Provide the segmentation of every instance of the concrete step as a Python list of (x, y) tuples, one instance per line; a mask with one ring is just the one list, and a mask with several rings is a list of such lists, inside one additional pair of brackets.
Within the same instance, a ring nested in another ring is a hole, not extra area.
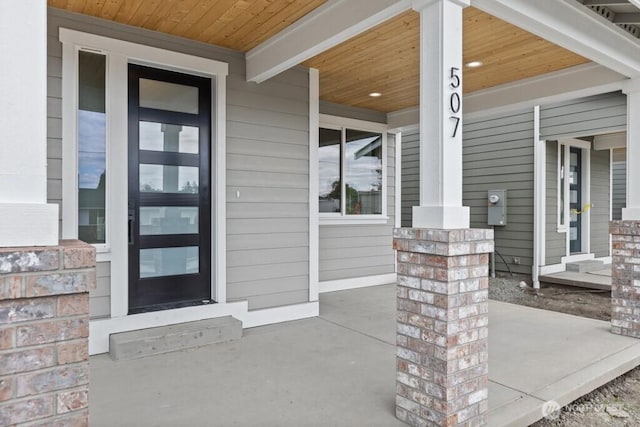
[(119, 333), (110, 335), (109, 354), (115, 360), (125, 360), (145, 357), (163, 353), (240, 339), (242, 335), (242, 322), (229, 315), (224, 317), (152, 328)]
[(572, 272), (583, 273), (588, 273), (592, 271), (600, 270), (604, 268), (604, 262), (597, 260), (583, 260), (585, 261), (572, 262), (566, 264), (566, 271)]

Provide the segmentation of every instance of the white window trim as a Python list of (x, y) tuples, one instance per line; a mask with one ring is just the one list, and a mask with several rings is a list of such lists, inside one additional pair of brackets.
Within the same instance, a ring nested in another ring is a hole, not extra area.
[[(320, 225), (360, 224), (387, 224), (389, 219), (387, 212), (387, 181), (388, 149), (387, 136), (388, 128), (386, 124), (379, 123), (324, 114), (320, 114), (320, 127), (329, 129), (340, 130), (342, 133), (342, 141), (344, 141), (345, 133), (347, 128), (357, 130), (377, 132), (381, 133), (382, 137), (382, 214), (360, 215), (345, 215), (345, 197), (341, 199), (341, 213), (319, 213), (319, 221)], [(344, 177), (345, 162), (342, 158), (341, 167), (341, 177)], [(344, 150), (342, 146), (340, 155), (344, 156)]]
[(97, 261), (111, 261), (111, 317), (127, 316), (128, 306), (127, 184), (127, 131), (128, 125), (127, 91), (128, 63), (135, 63), (213, 78), (212, 136), (215, 146), (211, 151), (212, 180), (215, 184), (211, 196), (212, 233), (220, 238), (212, 238), (212, 257), (211, 264), (214, 268), (212, 279), (212, 297), (220, 304), (226, 303), (226, 183), (226, 77), (228, 73), (228, 64), (213, 60), (68, 29), (60, 27), (59, 38), (63, 45), (63, 80), (62, 84), (63, 102), (63, 238), (77, 238), (78, 219), (77, 180), (77, 72), (78, 50), (84, 49), (107, 55), (107, 106), (107, 194), (106, 207), (107, 244), (102, 249)]

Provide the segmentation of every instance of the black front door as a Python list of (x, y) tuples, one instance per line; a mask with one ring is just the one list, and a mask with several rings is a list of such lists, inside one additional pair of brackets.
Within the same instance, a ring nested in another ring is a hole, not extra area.
[(582, 253), (582, 241), (581, 237), (582, 227), (581, 215), (582, 211), (582, 203), (581, 156), (581, 148), (571, 147), (570, 150), (569, 173), (569, 196), (570, 220), (569, 227), (570, 253)]
[(129, 180), (129, 313), (134, 313), (207, 303), (211, 300), (211, 248), (210, 169), (211, 112), (211, 79), (130, 64), (128, 88), (129, 94), (129, 162), (128, 166)]

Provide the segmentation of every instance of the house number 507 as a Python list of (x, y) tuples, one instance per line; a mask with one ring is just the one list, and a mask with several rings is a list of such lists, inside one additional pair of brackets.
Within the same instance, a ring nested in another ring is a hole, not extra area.
[(461, 119), (459, 115), (461, 107), (461, 98), (460, 93), (461, 79), (458, 73), (460, 69), (456, 67), (451, 67), (450, 72), (450, 81), (449, 87), (453, 90), (450, 96), (449, 105), (450, 109), (453, 114), (450, 119), (454, 120), (454, 126), (452, 136), (454, 139), (457, 135)]

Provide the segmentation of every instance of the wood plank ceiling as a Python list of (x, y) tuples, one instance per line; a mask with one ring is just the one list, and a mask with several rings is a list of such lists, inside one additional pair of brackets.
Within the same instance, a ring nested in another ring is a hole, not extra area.
[[(246, 52), (279, 32), (325, 2), (324, 0), (47, 0), (50, 6)], [(419, 66), (418, 57), (419, 16), (416, 12), (408, 11), (305, 62), (304, 65), (320, 69), (320, 96), (322, 100), (387, 112), (418, 105)], [(588, 60), (474, 8), (464, 9), (464, 39), (463, 62), (482, 61), (483, 67), (464, 69), (464, 92), (468, 93), (588, 62)], [(368, 95), (372, 92), (380, 92), (382, 96), (374, 99)]]

